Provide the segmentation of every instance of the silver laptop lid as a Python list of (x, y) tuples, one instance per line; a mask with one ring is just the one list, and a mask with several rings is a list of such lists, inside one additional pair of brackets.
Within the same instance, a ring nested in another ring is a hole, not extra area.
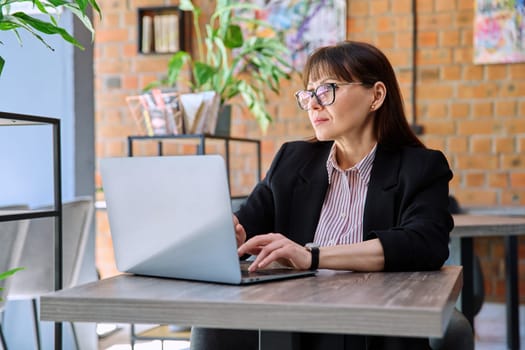
[(118, 271), (140, 274), (228, 283), (240, 283), (241, 277), (236, 247), (226, 169), (223, 157), (216, 155), (201, 155), (197, 156), (130, 157), (101, 159), (100, 166), (109, 221)]

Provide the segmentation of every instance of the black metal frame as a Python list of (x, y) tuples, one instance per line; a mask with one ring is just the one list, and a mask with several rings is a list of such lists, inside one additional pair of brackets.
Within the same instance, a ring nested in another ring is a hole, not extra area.
[(230, 142), (244, 142), (256, 144), (257, 166), (257, 181), (261, 181), (261, 141), (257, 139), (244, 138), (206, 134), (181, 134), (179, 135), (169, 135), (147, 136), (128, 136), (128, 156), (133, 157), (133, 142), (141, 140), (144, 141), (150, 141), (155, 140), (158, 142), (157, 147), (157, 155), (160, 156), (164, 155), (163, 148), (163, 142), (167, 140), (186, 139), (195, 139), (199, 140), (196, 150), (196, 155), (204, 155), (205, 153), (206, 139), (223, 140), (225, 147), (225, 160), (227, 167), (227, 172), (228, 180), (230, 177), (230, 170), (231, 166), (230, 155)]
[[(12, 121), (8, 124), (0, 124), (0, 126), (46, 125), (52, 125), (53, 131), (53, 154), (54, 196), (54, 206), (53, 210), (29, 210), (14, 214), (4, 215), (0, 215), (0, 222), (39, 218), (48, 217), (55, 217), (54, 252), (55, 257), (54, 266), (54, 286), (55, 290), (60, 290), (63, 286), (62, 274), (63, 268), (62, 241), (62, 215), (61, 162), (60, 131), (60, 119), (28, 115), (4, 112), (0, 112), (0, 119)], [(55, 350), (62, 350), (62, 322), (55, 322), (54, 330), (55, 342)]]
[[(514, 350), (520, 349), (519, 321), (519, 301), (518, 266), (518, 256), (517, 237), (514, 235), (504, 236), (505, 256), (506, 296), (507, 343), (507, 348)], [(473, 327), (474, 323), (474, 307), (473, 303), (474, 299), (473, 286), (473, 237), (460, 237), (461, 263), (463, 267), (464, 281), (461, 297), (462, 311)]]

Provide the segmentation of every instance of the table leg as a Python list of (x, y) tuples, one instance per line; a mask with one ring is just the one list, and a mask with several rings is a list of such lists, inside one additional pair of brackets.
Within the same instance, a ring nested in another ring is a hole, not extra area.
[(516, 350), (520, 349), (519, 318), (519, 293), (518, 276), (517, 253), (517, 236), (505, 236), (505, 246), (506, 258), (505, 262), (506, 276), (506, 302), (507, 324), (507, 344), (509, 349)]
[(463, 267), (463, 286), (461, 294), (461, 308), (462, 312), (474, 328), (474, 290), (473, 286), (474, 282), (473, 277), (473, 241), (472, 237), (462, 237), (460, 241), (461, 260), (461, 264)]
[(63, 348), (63, 336), (62, 338), (63, 330), (63, 324), (60, 322), (55, 322), (54, 327), (55, 346), (54, 347), (55, 350), (62, 350)]
[(259, 350), (293, 350), (293, 333), (287, 332), (267, 331), (263, 331), (259, 330)]

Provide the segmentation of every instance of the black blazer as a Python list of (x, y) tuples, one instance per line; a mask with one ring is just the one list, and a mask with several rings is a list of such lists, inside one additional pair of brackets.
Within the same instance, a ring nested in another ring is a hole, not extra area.
[[(442, 152), (418, 147), (408, 147), (394, 148), (379, 144), (377, 148), (366, 199), (363, 221), (363, 240), (379, 238), (385, 252), (385, 271), (422, 270), (439, 269), (448, 257), (449, 234), (453, 227), (453, 221), (448, 209), (448, 184), (453, 175)], [(328, 186), (326, 163), (333, 142), (317, 142), (297, 141), (284, 144), (276, 155), (266, 176), (255, 188), (236, 214), (247, 232), (248, 238), (258, 234), (273, 232), (281, 233), (302, 245), (313, 241), (322, 206)]]

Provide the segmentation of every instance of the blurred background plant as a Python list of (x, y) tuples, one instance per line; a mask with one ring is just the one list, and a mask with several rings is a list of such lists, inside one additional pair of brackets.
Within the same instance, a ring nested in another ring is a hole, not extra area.
[[(63, 11), (69, 11), (80, 20), (85, 27), (94, 35), (94, 29), (91, 20), (86, 12), (92, 8), (101, 16), (101, 12), (96, 0), (75, 0), (71, 1), (63, 0), (0, 0), (0, 31), (13, 31), (21, 46), (22, 42), (19, 31), (26, 30), (51, 50), (54, 50), (44, 39), (43, 35), (60, 35), (65, 41), (70, 43), (83, 50), (82, 45), (69, 33), (63, 28), (58, 25), (59, 17)], [(31, 13), (35, 12), (40, 17), (45, 18), (43, 19), (28, 15), (24, 9), (31, 8)], [(0, 76), (4, 67), (5, 61), (0, 55)]]

